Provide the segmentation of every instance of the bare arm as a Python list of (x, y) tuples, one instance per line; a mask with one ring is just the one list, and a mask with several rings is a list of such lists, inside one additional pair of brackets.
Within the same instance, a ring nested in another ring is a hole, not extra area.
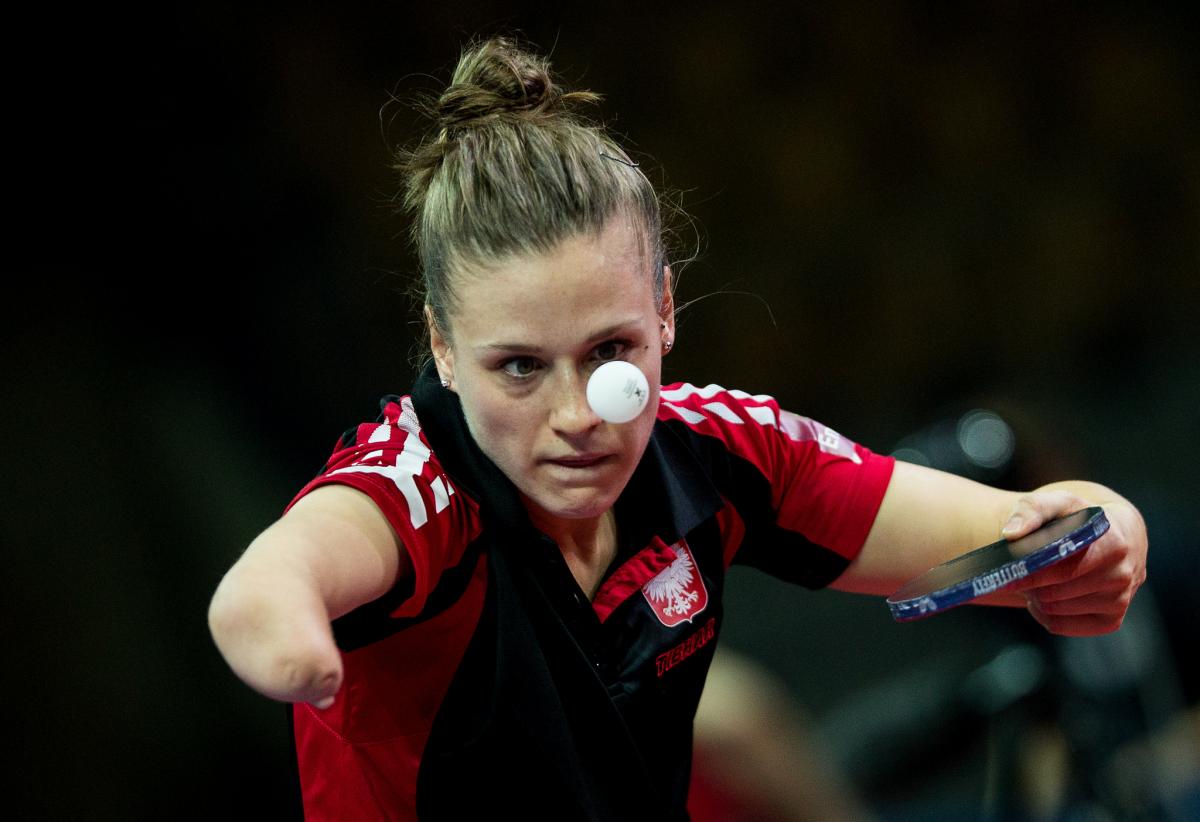
[(943, 561), (1000, 538), (1000, 530), (1019, 494), (996, 489), (959, 476), (897, 460), (888, 488), (868, 537), (859, 555), (832, 586), (840, 590), (888, 596), (904, 583)]
[(412, 573), (409, 558), (387, 520), (367, 495), (346, 485), (327, 485), (314, 490), (295, 504), (287, 514), (259, 535), (221, 581), (210, 604), (208, 619), (213, 638), (228, 664), (243, 681), (268, 697), (283, 701), (307, 701), (324, 708), (331, 704), (343, 678), (341, 661), (329, 621), (386, 593), (402, 576)]
[(1079, 481), (1056, 482), (1027, 493), (1003, 491), (955, 475), (899, 461), (862, 552), (832, 587), (842, 590), (886, 596), (935, 565), (1003, 537), (1013, 539), (1034, 531), (1045, 522), (1092, 505), (1102, 505), (1111, 524), (1110, 531), (1084, 552), (980, 600), (987, 604), (1024, 606), (1051, 632), (1072, 635), (1107, 633), (1118, 628), (1134, 593), (1144, 580), (1147, 545), (1146, 527), (1135, 507), (1112, 490), (1094, 483)]

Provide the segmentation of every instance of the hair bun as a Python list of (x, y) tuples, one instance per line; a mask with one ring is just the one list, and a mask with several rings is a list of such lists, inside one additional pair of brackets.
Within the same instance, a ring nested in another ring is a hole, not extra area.
[(448, 87), (437, 100), (433, 108), (439, 127), (451, 131), (483, 124), (507, 116), (542, 116), (565, 110), (577, 102), (595, 103), (601, 98), (592, 92), (566, 92), (553, 81), (548, 60), (523, 50), (512, 38), (496, 37), (470, 47), (462, 55)]

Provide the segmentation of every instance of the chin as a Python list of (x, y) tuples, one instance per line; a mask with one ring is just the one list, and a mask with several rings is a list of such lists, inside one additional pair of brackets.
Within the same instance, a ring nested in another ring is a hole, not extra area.
[(594, 493), (580, 496), (568, 495), (550, 495), (539, 497), (531, 497), (532, 501), (550, 515), (564, 519), (586, 519), (600, 516), (609, 510), (615, 502), (616, 496), (611, 497)]

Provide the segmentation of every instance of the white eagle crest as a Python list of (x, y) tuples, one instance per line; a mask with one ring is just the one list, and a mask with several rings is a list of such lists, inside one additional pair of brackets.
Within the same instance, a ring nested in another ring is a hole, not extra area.
[(669, 605), (663, 609), (664, 616), (671, 617), (688, 613), (699, 598), (699, 594), (696, 590), (687, 591), (693, 580), (694, 564), (688, 552), (680, 547), (671, 546), (677, 558), (644, 586), (644, 593), (653, 602), (669, 601)]

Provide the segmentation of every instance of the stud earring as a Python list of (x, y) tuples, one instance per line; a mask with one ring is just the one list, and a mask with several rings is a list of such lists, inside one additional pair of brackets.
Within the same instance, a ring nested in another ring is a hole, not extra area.
[(448, 389), (450, 385), (450, 382), (446, 379), (442, 379), (441, 381), (441, 385), (444, 389)]
[(673, 341), (668, 339), (669, 340), (664, 341), (663, 348), (664, 346), (664, 352), (668, 352), (672, 349)]

